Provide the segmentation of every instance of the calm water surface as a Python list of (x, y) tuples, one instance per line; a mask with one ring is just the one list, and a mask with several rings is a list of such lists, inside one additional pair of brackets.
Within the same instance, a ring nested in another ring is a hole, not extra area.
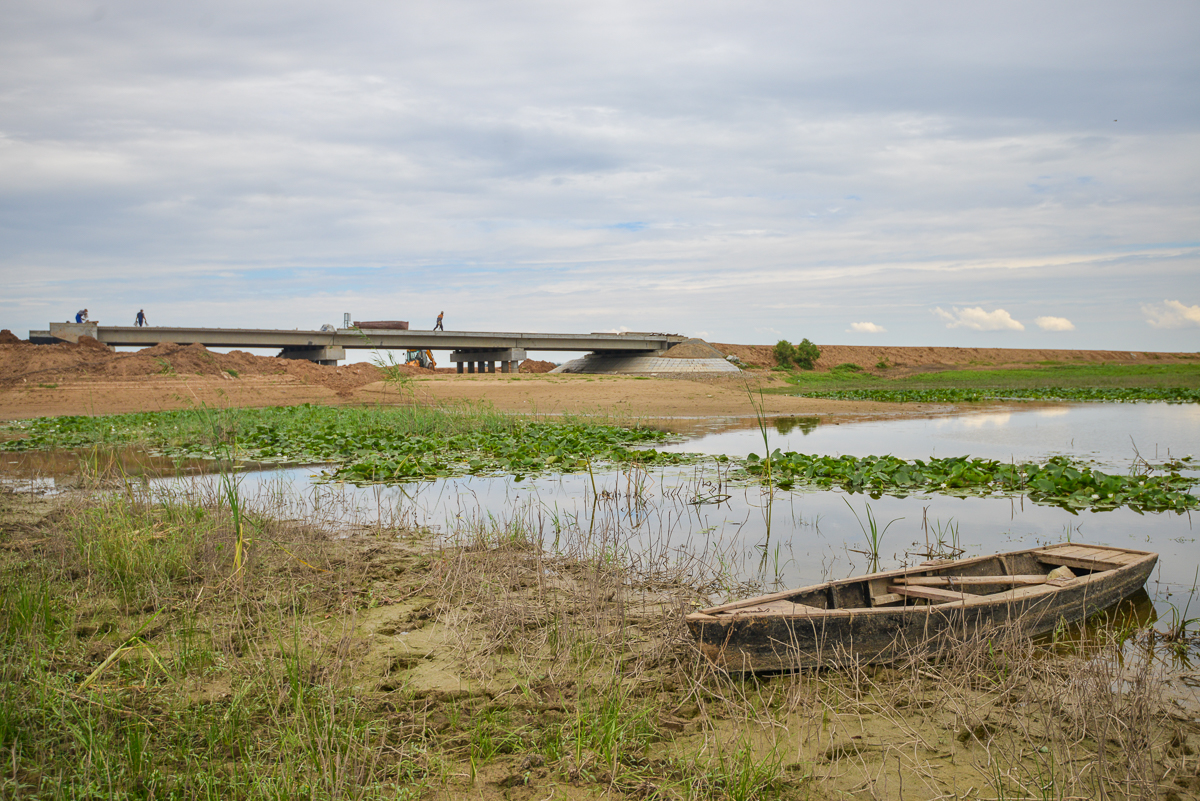
[[(968, 455), (1005, 461), (1041, 461), (1050, 456), (1063, 455), (1094, 461), (1112, 470), (1126, 472), (1137, 454), (1152, 462), (1194, 454), (1200, 457), (1200, 404), (1076, 404), (982, 411), (958, 415), (917, 419), (903, 419), (820, 426), (811, 418), (777, 418), (768, 428), (769, 448), (825, 455), (892, 455), (906, 459)], [(713, 433), (662, 449), (666, 450), (732, 454), (764, 453), (764, 442), (758, 428)]]

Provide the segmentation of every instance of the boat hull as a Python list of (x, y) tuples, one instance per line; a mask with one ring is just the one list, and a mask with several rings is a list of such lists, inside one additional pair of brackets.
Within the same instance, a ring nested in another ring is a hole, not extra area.
[[(929, 605), (822, 609), (798, 605), (792, 613), (756, 613), (753, 598), (740, 605), (749, 612), (720, 607), (689, 615), (686, 622), (702, 653), (718, 666), (733, 672), (767, 672), (811, 667), (888, 662), (907, 655), (926, 654), (955, 641), (995, 632), (999, 627), (1016, 626), (1024, 635), (1035, 636), (1052, 630), (1061, 623), (1075, 623), (1113, 605), (1143, 587), (1157, 560), (1158, 555), (1120, 550), (1131, 555), (1121, 567), (1091, 573), (1059, 585), (1018, 588), (992, 594), (964, 596), (963, 600)], [(852, 586), (854, 582), (896, 582), (913, 576), (952, 575), (957, 565), (968, 569), (984, 558), (946, 565), (866, 576), (795, 591), (795, 596), (808, 598), (820, 587)], [(991, 557), (1015, 559), (1049, 551), (1025, 551)], [(782, 593), (760, 597), (778, 606)]]

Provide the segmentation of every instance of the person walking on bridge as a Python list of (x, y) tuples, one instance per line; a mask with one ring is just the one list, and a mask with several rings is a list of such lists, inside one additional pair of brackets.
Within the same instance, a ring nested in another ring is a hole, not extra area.
[(148, 325), (148, 322), (143, 309), (138, 311), (135, 322), (137, 327), (142, 327)]
[(443, 322), (444, 310), (438, 314), (435, 326), (433, 330), (440, 330), (444, 331)]

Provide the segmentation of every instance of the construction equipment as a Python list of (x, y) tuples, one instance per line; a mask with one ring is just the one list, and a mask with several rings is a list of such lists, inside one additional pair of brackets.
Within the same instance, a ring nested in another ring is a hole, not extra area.
[(406, 364), (418, 366), (428, 369), (435, 369), (437, 365), (433, 357), (431, 350), (408, 350), (406, 356)]

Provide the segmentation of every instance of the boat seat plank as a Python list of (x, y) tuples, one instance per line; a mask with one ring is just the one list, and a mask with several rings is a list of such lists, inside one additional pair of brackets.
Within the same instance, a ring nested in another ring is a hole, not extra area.
[(788, 614), (810, 614), (814, 612), (824, 612), (825, 610), (811, 606), (797, 603), (787, 600), (774, 600), (731, 610), (724, 614), (749, 614), (753, 613)]
[(1141, 558), (1146, 554), (1131, 553), (1122, 549), (1096, 546), (1059, 546), (1043, 549), (1042, 553), (1052, 553), (1056, 555), (1093, 559), (1121, 564), (1129, 564)]
[(999, 584), (1004, 585), (1031, 585), (1047, 583), (1047, 576), (1042, 574), (1023, 574), (1021, 575), (972, 576), (912, 576), (896, 578), (896, 582), (911, 586), (966, 586)]
[(937, 587), (894, 585), (888, 587), (889, 592), (910, 597), (920, 598), (941, 603), (966, 600), (966, 599), (980, 597), (975, 593), (964, 591), (956, 591), (944, 589)]
[(1109, 550), (1092, 546), (1068, 545), (1060, 545), (1045, 549), (1048, 552), (1052, 552), (1060, 555), (1082, 557), (1093, 557)]
[(1076, 567), (1096, 571), (1102, 571), (1116, 569), (1124, 566), (1116, 562), (1086, 557), (1067, 556), (1043, 551), (1038, 551), (1033, 554), (1039, 561), (1046, 564), (1063, 565), (1070, 567)]

